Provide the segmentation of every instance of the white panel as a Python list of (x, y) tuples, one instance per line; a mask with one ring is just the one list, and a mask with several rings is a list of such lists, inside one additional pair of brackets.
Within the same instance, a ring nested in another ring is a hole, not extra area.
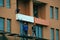
[(32, 23), (34, 22), (34, 17), (21, 14), (16, 14), (16, 18), (17, 20), (21, 20), (29, 22), (33, 22)]

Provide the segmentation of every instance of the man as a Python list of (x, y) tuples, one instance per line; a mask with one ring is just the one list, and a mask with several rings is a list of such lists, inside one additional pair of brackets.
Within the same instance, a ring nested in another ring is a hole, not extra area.
[(28, 25), (25, 21), (23, 26), (24, 34), (26, 37), (28, 33)]
[[(23, 27), (24, 32), (24, 36), (27, 36), (28, 34), (28, 25), (25, 21)], [(29, 40), (26, 38), (24, 38), (24, 40)]]

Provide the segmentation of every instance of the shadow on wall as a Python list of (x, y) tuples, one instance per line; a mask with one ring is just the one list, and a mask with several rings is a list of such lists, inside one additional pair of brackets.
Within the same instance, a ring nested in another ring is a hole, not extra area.
[(8, 38), (4, 35), (2, 36), (0, 36), (0, 40), (8, 40)]

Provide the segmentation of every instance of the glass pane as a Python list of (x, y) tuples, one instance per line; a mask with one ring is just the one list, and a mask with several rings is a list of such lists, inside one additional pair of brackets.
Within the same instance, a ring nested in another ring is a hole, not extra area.
[(10, 0), (6, 0), (6, 7), (9, 8), (10, 8)]
[(51, 40), (54, 40), (54, 29), (51, 28), (50, 31), (50, 33), (51, 35), (50, 34)]
[(36, 37), (39, 37), (39, 29), (37, 25), (36, 28)]
[(50, 18), (53, 18), (53, 7), (50, 7)]
[(0, 18), (0, 30), (4, 30), (4, 19), (2, 18)]
[(0, 6), (4, 6), (3, 5), (4, 0), (0, 0)]
[(42, 30), (43, 32), (41, 25), (39, 28), (39, 37), (42, 38), (42, 33), (43, 35)]
[(59, 30), (56, 30), (56, 40), (59, 40)]
[(55, 13), (56, 17), (55, 15), (56, 19), (58, 19), (58, 8), (55, 8), (55, 11), (56, 15)]
[(36, 33), (36, 27), (34, 25), (32, 28), (32, 36), (37, 36), (35, 35)]
[(23, 22), (20, 22), (20, 35), (23, 35)]
[(11, 20), (8, 19), (7, 22), (7, 32), (10, 32), (11, 24)]
[(34, 6), (33, 10), (34, 14), (32, 14), (36, 17), (38, 17), (38, 7)]

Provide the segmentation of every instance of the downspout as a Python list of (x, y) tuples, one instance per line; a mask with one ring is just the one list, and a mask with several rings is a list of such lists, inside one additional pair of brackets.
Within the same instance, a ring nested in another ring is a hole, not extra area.
[(18, 0), (16, 0), (16, 13), (19, 13), (20, 9), (18, 7)]

